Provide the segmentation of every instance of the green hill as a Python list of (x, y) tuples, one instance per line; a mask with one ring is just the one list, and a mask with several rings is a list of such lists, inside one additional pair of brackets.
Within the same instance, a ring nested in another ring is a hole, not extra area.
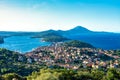
[(19, 54), (18, 52), (11, 51), (3, 48), (0, 48), (0, 75), (2, 75), (8, 73), (16, 73), (22, 76), (26, 76), (30, 74), (31, 72), (32, 74), (32, 71), (36, 70), (37, 72), (37, 67), (34, 67), (37, 65), (29, 64), (27, 61), (28, 58), (24, 55), (23, 54)]
[(63, 36), (58, 34), (58, 33), (53, 30), (50, 30), (42, 32), (37, 35), (36, 35), (31, 38), (42, 38), (43, 41), (50, 42), (59, 42), (63, 41), (68, 40), (67, 38), (63, 37)]
[(69, 41), (62, 44), (65, 46), (73, 47), (84, 48), (94, 48), (91, 44), (83, 42), (76, 40), (71, 40), (73, 41)]

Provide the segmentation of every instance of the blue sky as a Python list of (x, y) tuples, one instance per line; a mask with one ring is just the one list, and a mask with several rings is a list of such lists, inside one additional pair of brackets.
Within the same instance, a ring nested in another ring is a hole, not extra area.
[(120, 32), (120, 0), (0, 0), (0, 31), (41, 31), (50, 29), (54, 29), (56, 30), (60, 29), (65, 30), (70, 29), (74, 27), (79, 25), (87, 28), (94, 31), (103, 31), (116, 32)]

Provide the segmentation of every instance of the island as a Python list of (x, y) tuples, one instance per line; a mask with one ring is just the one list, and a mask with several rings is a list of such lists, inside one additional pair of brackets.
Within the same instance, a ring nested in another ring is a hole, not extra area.
[(36, 35), (31, 37), (32, 38), (42, 38), (42, 41), (47, 42), (62, 42), (68, 40), (69, 40), (69, 39), (61, 35), (53, 30), (47, 30), (49, 31), (45, 31), (40, 33)]
[(91, 44), (77, 40), (72, 40), (68, 41), (62, 44), (67, 47), (71, 47), (84, 48), (94, 48)]

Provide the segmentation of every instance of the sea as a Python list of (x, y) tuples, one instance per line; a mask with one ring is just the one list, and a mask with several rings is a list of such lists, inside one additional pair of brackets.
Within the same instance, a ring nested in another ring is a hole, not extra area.
[[(44, 42), (39, 38), (32, 38), (29, 36), (10, 36), (12, 37), (8, 37), (4, 39), (4, 43), (2, 44), (0, 44), (0, 48), (4, 48), (15, 51), (22, 53), (25, 53), (31, 51), (36, 48), (42, 46), (48, 46), (52, 43), (48, 42)], [(74, 36), (72, 37), (71, 35), (71, 39), (79, 40), (85, 42), (92, 44), (94, 47), (107, 50), (113, 50), (120, 49), (120, 35), (100, 35), (102, 36), (98, 35), (100, 36), (96, 35), (97, 36), (93, 35), (91, 36), (89, 35), (86, 35), (82, 36)]]
[(71, 39), (75, 38), (73, 39), (78, 40), (92, 44), (94, 47), (106, 50), (115, 50), (120, 49), (120, 34), (99, 34), (95, 35), (97, 34), (92, 35), (86, 34), (86, 35), (72, 36), (71, 35)]
[(42, 46), (47, 46), (51, 44), (52, 43), (40, 41), (42, 40), (39, 38), (32, 38), (29, 36), (10, 36), (12, 37), (8, 37), (4, 39), (4, 43), (2, 44), (0, 44), (0, 48), (4, 48), (14, 51), (16, 51), (21, 53), (25, 53), (31, 51), (36, 48)]

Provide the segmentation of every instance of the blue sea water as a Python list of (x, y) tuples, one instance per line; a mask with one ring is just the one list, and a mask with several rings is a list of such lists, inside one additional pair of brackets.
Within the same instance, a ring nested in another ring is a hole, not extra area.
[(23, 53), (31, 51), (31, 50), (40, 46), (46, 46), (51, 44), (47, 42), (42, 42), (41, 39), (37, 38), (30, 38), (30, 36), (11, 36), (13, 37), (9, 37), (4, 39), (4, 43), (2, 44), (0, 44), (1, 49), (2, 48), (5, 48), (11, 50), (17, 51)]
[[(10, 50), (22, 52), (23, 53), (31, 51), (31, 50), (36, 48), (40, 46), (47, 46), (51, 44), (52, 43), (46, 42), (42, 42), (41, 39), (37, 38), (30, 38), (30, 36), (11, 36), (13, 37), (9, 37), (4, 39), (4, 43), (2, 44), (0, 44), (0, 48), (6, 48)], [(78, 40), (86, 42), (92, 44), (94, 47), (104, 49), (111, 50), (120, 49), (120, 34), (118, 35), (91, 35), (87, 34), (87, 35), (71, 36), (69, 38)]]
[(120, 49), (120, 34), (101, 34), (103, 35), (99, 34), (100, 35), (96, 34), (98, 35), (92, 35), (86, 34), (86, 35), (72, 36), (71, 35), (71, 39), (75, 38), (74, 39), (86, 42), (92, 44), (94, 47), (103, 49), (108, 50), (113, 50)]

